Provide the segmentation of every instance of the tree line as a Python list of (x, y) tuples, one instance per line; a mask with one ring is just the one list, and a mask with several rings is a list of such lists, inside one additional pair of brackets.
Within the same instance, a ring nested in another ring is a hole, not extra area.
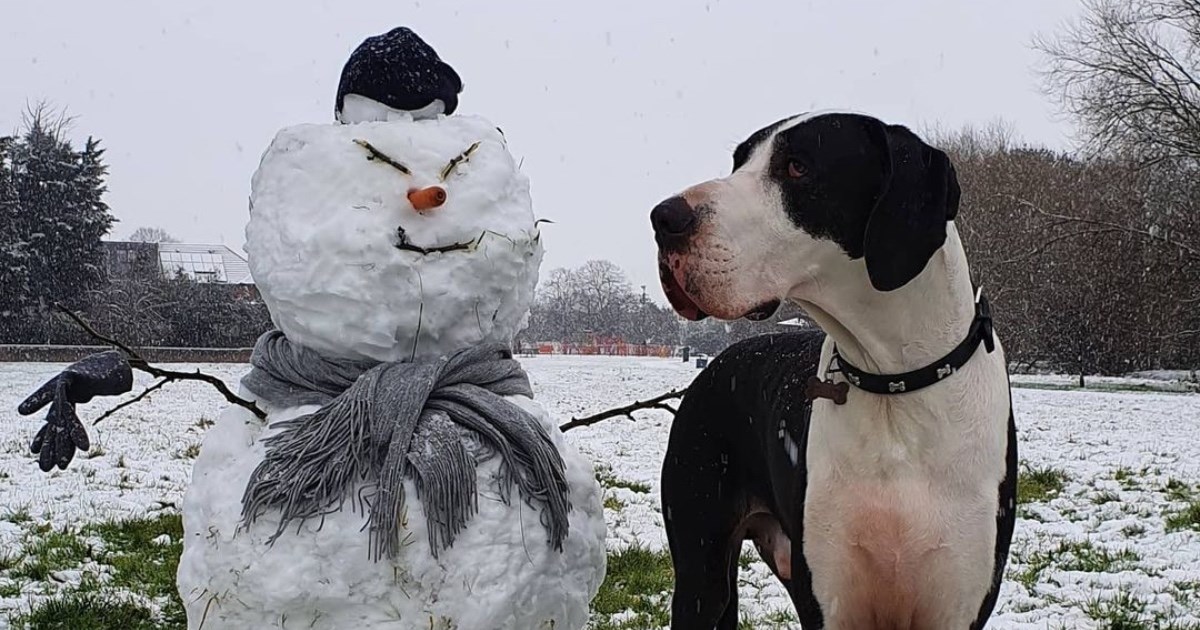
[(1013, 142), (1001, 129), (965, 131), (940, 139), (940, 144), (953, 156), (963, 192), (957, 223), (977, 281), (989, 295), (1009, 359), (1020, 364), (1070, 372), (1116, 374), (1145, 369), (1200, 366), (1200, 258), (1185, 243), (1200, 242), (1200, 174), (1190, 165), (1144, 167), (1123, 157), (1079, 157)]
[[(1046, 61), (1042, 71), (1046, 91), (1076, 124), (1081, 139), (1074, 152), (1059, 151), (1021, 141), (1015, 130), (1002, 124), (927, 134), (955, 160), (962, 190), (962, 209), (957, 222), (976, 276), (993, 302), (996, 320), (1010, 358), (1018, 364), (1089, 374), (1200, 366), (1200, 0), (1086, 0), (1081, 19), (1035, 43)], [(232, 288), (158, 274), (106, 277), (102, 239), (115, 223), (103, 199), (107, 171), (99, 141), (90, 138), (77, 150), (64, 136), (66, 121), (39, 107), (28, 113), (22, 132), (0, 142), (0, 343), (82, 343), (89, 339), (51, 311), (56, 302), (85, 313), (96, 325), (135, 345), (246, 347), (271, 324), (262, 301), (237, 295)], [(684, 322), (662, 304), (659, 288), (634, 287), (619, 266), (597, 259), (573, 269), (549, 270), (538, 289), (521, 342), (618, 339), (635, 344), (682, 345), (713, 354), (742, 337), (780, 330), (778, 321), (802, 314), (788, 306), (768, 322)], [(170, 240), (160, 229), (142, 229), (138, 240)]]
[(1085, 0), (1081, 17), (1057, 32), (1038, 38), (1034, 46), (1044, 55), (1043, 86), (1076, 125), (1082, 142), (1072, 154), (1017, 143), (1002, 127), (954, 134), (943, 139), (958, 163), (964, 191), (963, 236), (979, 277), (992, 291), (1012, 358), (1029, 364), (1039, 362), (1078, 373), (1120, 373), (1138, 369), (1200, 367), (1200, 0)]
[[(0, 344), (90, 344), (96, 341), (56, 312), (55, 305), (81, 313), (98, 329), (136, 346), (246, 347), (271, 324), (262, 301), (236, 296), (237, 287), (194, 281), (185, 276), (165, 277), (156, 260), (146, 260), (140, 272), (109, 277), (103, 239), (116, 223), (105, 201), (107, 167), (99, 140), (88, 138), (79, 150), (66, 138), (71, 121), (42, 105), (26, 111), (20, 133), (0, 138)], [(174, 241), (159, 228), (142, 228), (131, 234), (131, 241)]]

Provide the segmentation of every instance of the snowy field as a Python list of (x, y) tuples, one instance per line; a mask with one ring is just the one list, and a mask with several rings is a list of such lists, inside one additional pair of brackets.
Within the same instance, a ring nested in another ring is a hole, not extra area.
[[(1045, 390), (1045, 384), (1067, 385), (1071, 379), (1019, 378), (1014, 397), (1021, 440), (1023, 504), (1003, 591), (991, 628), (1200, 628), (1200, 419), (1200, 395), (1121, 390), (1121, 380), (1105, 379), (1105, 391)], [(64, 472), (42, 475), (26, 449), (41, 419), (19, 417), (14, 410), (21, 398), (61, 367), (47, 364), (0, 364), (0, 627), (60, 595), (87, 590), (121, 598), (154, 618), (141, 627), (180, 627), (162, 588), (143, 587), (136, 576), (152, 576), (156, 567), (138, 567), (130, 558), (161, 565), (145, 548), (160, 544), (168, 557), (179, 544), (165, 533), (138, 548), (123, 551), (119, 541), (133, 540), (112, 522), (139, 517), (139, 523), (170, 522), (180, 502), (203, 431), (224, 405), (212, 388), (198, 384), (173, 384), (147, 401), (117, 413), (92, 429), (94, 449)], [(597, 464), (605, 489), (611, 554), (609, 583), (595, 605), (594, 629), (663, 627), (669, 587), (661, 513), (658, 508), (658, 473), (672, 416), (664, 411), (639, 412), (637, 421), (615, 419), (567, 433)], [(523, 358), (541, 402), (564, 421), (688, 384), (698, 371), (675, 360), (592, 357)], [(789, 600), (762, 563), (746, 555), (739, 578), (744, 628), (796, 627)], [(206, 365), (201, 368), (232, 382), (246, 369), (239, 365)], [(97, 401), (83, 408), (84, 418), (94, 418), (115, 401)]]

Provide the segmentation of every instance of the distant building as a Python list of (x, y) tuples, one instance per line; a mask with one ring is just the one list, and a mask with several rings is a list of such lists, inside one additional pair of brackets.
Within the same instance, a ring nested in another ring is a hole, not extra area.
[(179, 243), (159, 243), (158, 247), (159, 261), (164, 274), (169, 276), (181, 273), (197, 281), (230, 284), (254, 284), (246, 258), (224, 245), (183, 244)]
[(153, 243), (117, 241), (105, 241), (109, 277), (144, 277), (157, 274), (165, 279), (183, 275), (195, 281), (237, 285), (254, 285), (248, 264), (244, 257), (225, 245), (212, 244)]

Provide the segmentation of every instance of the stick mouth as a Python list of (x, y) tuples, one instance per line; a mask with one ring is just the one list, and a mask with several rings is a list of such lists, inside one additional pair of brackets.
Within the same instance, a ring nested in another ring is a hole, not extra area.
[(476, 239), (439, 246), (423, 247), (413, 244), (407, 232), (403, 226), (397, 226), (394, 245), (399, 251), (413, 252), (425, 255), (433, 253), (443, 253), (455, 251), (469, 251), (473, 249), (477, 246), (483, 235)]

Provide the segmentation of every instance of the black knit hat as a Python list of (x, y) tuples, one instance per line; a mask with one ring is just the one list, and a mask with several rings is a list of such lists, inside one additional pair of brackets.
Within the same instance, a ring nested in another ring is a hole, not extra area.
[(336, 97), (335, 114), (340, 118), (346, 94), (355, 94), (365, 97), (397, 110), (418, 111), (436, 100), (441, 100), (444, 105), (444, 114), (452, 114), (458, 106), (458, 95), (462, 90), (462, 82), (455, 70), (440, 59), (434, 49), (407, 27), (398, 27), (382, 35), (370, 37), (357, 47), (344, 66)]

